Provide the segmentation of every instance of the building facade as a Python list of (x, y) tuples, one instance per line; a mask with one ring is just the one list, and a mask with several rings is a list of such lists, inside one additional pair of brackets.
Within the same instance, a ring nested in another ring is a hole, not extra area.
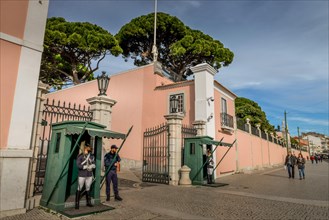
[(46, 0), (37, 1), (31, 0), (23, 0), (19, 1), (1, 1), (0, 26), (1, 73), (0, 76), (0, 112), (1, 128), (0, 151), (0, 209), (1, 217), (25, 212), (25, 202), (27, 190), (30, 162), (33, 153), (30, 147), (38, 82), (41, 57), (43, 49), (43, 42), (49, 2)]

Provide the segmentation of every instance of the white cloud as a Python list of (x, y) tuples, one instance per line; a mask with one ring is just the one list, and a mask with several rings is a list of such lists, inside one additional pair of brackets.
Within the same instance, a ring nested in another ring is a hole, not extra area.
[(191, 5), (196, 8), (200, 7), (202, 3), (199, 1), (188, 1), (187, 3)]
[(329, 124), (328, 120), (321, 120), (309, 118), (299, 117), (289, 117), (289, 120), (292, 120), (302, 122), (309, 124), (316, 125), (324, 126), (328, 126)]

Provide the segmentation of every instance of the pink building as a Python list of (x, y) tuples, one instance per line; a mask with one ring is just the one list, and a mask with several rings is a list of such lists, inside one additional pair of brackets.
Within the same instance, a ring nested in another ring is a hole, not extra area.
[[(126, 166), (133, 167), (142, 167), (143, 155), (143, 134), (147, 129), (166, 122), (164, 116), (170, 114), (170, 100), (172, 96), (177, 96), (179, 101), (178, 112), (183, 115), (182, 124), (191, 126), (196, 121), (205, 121), (205, 130), (204, 134), (219, 140), (223, 138), (224, 143), (232, 143), (235, 139), (235, 129), (234, 120), (235, 112), (234, 101), (236, 95), (216, 81), (214, 80), (215, 70), (207, 64), (202, 64), (192, 68), (194, 75), (194, 80), (189, 80), (181, 82), (175, 83), (170, 80), (163, 74), (156, 73), (154, 64), (145, 66), (127, 71), (111, 76), (107, 96), (111, 99), (117, 102), (112, 109), (111, 129), (120, 132), (125, 133), (132, 124), (134, 127), (121, 152), (121, 155), (124, 159)], [(47, 98), (51, 100), (59, 100), (88, 106), (87, 99), (98, 94), (97, 81), (95, 80), (80, 85), (47, 94)], [(222, 173), (230, 173), (236, 170), (235, 150), (231, 150), (226, 156), (216, 173), (217, 177)], [(219, 147), (215, 156), (219, 160), (227, 149), (226, 147)]]
[[(215, 70), (207, 64), (201, 64), (191, 68), (194, 73), (194, 79), (176, 83), (171, 81), (157, 65), (150, 64), (145, 66), (122, 72), (111, 76), (107, 94), (107, 98), (114, 104), (111, 109), (111, 117), (106, 123), (109, 129), (124, 133), (133, 125), (133, 130), (120, 153), (124, 160), (123, 166), (142, 168), (143, 164), (145, 143), (144, 132), (158, 125), (165, 123), (170, 111), (170, 101), (173, 96), (178, 97), (178, 112), (182, 117), (182, 124), (188, 126), (202, 122), (204, 123), (203, 135), (209, 136), (217, 140), (222, 140), (227, 143), (236, 142), (226, 154), (227, 147), (218, 147), (214, 156), (215, 163), (221, 162), (215, 174), (216, 178), (239, 171), (258, 169), (282, 164), (287, 150), (281, 145), (279, 140), (270, 133), (266, 133), (257, 128), (252, 128), (250, 124), (244, 125), (250, 128), (246, 131), (237, 128), (234, 101), (237, 96), (218, 82), (214, 80)], [(47, 99), (69, 103), (67, 102), (88, 106), (91, 98), (98, 93), (97, 81), (95, 80), (80, 85), (47, 94)], [(111, 143), (107, 143), (103, 149), (107, 152)], [(176, 171), (182, 165), (176, 161)], [(183, 149), (183, 143), (178, 147)], [(258, 131), (254, 134), (252, 130)]]
[(43, 40), (48, 9), (48, 1), (42, 1), (22, 0), (20, 1), (0, 1), (0, 47), (1, 53), (0, 57), (1, 61), (0, 88), (0, 119), (1, 123), (0, 146), (0, 209), (1, 217), (14, 214), (25, 212), (25, 202), (27, 195), (28, 188), (29, 170), (33, 153), (30, 147), (38, 83), (41, 56), (43, 49)]

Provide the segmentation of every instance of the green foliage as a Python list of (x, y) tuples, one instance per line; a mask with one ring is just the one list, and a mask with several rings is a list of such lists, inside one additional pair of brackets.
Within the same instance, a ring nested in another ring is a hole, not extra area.
[(261, 124), (260, 129), (264, 131), (265, 129), (269, 132), (274, 132), (274, 126), (270, 124), (266, 117), (265, 113), (257, 103), (249, 99), (241, 97), (239, 97), (235, 99), (235, 106), (236, 116), (244, 120), (248, 118), (250, 119), (250, 123), (256, 128), (256, 124)]
[[(68, 22), (63, 18), (52, 17), (47, 20), (44, 42), (44, 50), (41, 63), (40, 78), (43, 82), (49, 84), (58, 89), (68, 83), (79, 84), (79, 83), (93, 79), (93, 74), (99, 67), (100, 60), (103, 60), (106, 55), (111, 54), (115, 56), (121, 55), (122, 51), (116, 39), (107, 31), (96, 25), (86, 22)], [(92, 61), (96, 61), (96, 67), (92, 67)]]
[[(178, 81), (184, 80), (188, 76), (194, 74), (190, 71), (187, 71), (189, 67), (203, 62), (207, 62), (217, 70), (223, 66), (229, 65), (233, 61), (234, 54), (219, 41), (214, 39), (198, 30), (193, 30), (186, 26), (176, 17), (161, 12), (157, 14), (157, 26), (156, 45), (158, 49), (158, 59), (166, 70), (171, 74), (173, 80)], [(123, 57), (126, 59), (130, 57), (134, 59), (134, 65), (141, 66), (153, 62), (153, 57), (152, 50), (154, 34), (154, 13), (141, 16), (132, 20), (121, 28), (116, 36), (123, 51)]]

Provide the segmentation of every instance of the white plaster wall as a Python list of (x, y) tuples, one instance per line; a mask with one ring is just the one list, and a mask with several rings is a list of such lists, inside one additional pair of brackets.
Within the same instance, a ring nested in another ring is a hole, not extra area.
[[(215, 113), (214, 106), (214, 102), (206, 99), (211, 97), (214, 98), (214, 76), (217, 71), (208, 64), (200, 64), (191, 68), (191, 69), (194, 74), (195, 86), (195, 121), (201, 120), (206, 122), (206, 128), (205, 135), (215, 138), (215, 117), (218, 117)], [(215, 164), (217, 163), (216, 154), (213, 154), (213, 157)], [(213, 117), (209, 119), (209, 117), (212, 113)], [(216, 172), (213, 177), (216, 178)]]
[(12, 116), (10, 125), (8, 143), (8, 149), (29, 149), (32, 129), (34, 112), (36, 97), (41, 57), (41, 53), (24, 47), (22, 47), (20, 62), (18, 70), (18, 76), (16, 84), (15, 94), (14, 99)]
[(29, 158), (0, 158), (0, 163), (1, 167), (0, 172), (0, 211), (9, 210), (20, 209), (24, 207), (26, 187), (26, 182), (28, 173), (29, 163)]
[(41, 57), (43, 49), (43, 41), (49, 1), (48, 0), (34, 1), (30, 0), (28, 10), (23, 39), (18, 39), (8, 36), (15, 43), (22, 46), (18, 70), (15, 92), (14, 96), (12, 114), (8, 137), (8, 145), (6, 149), (0, 149), (0, 206), (1, 216), (17, 214), (25, 212), (25, 203), (26, 189), (29, 184), (27, 181), (29, 170), (29, 162), (33, 152), (30, 148), (31, 136), (36, 98), (40, 66)]
[(44, 37), (46, 22), (48, 11), (49, 0), (43, 0), (39, 1), (29, 1), (28, 11), (27, 18), (24, 35), (24, 40), (33, 44), (38, 48), (41, 47), (41, 51), (43, 49), (42, 48)]
[[(214, 118), (216, 117), (214, 109), (214, 102), (206, 99), (214, 96), (214, 75), (216, 72), (212, 67), (207, 64), (200, 64), (190, 69), (194, 72), (195, 86), (195, 120), (201, 120), (206, 121), (206, 135), (213, 137), (215, 137), (215, 122)], [(212, 113), (213, 117), (211, 119), (207, 120)]]

